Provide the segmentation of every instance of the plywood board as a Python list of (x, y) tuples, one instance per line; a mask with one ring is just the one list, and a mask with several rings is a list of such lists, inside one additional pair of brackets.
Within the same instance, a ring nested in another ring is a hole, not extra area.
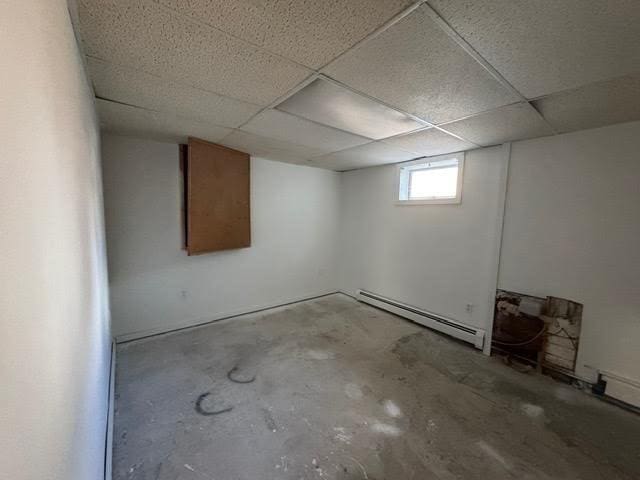
[(232, 249), (249, 247), (251, 242), (250, 215), (250, 158), (248, 154), (194, 138), (189, 138), (187, 172), (187, 249), (189, 255)]

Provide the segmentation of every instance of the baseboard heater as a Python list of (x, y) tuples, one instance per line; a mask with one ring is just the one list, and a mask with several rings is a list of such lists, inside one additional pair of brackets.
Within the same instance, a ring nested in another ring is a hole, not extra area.
[(608, 396), (632, 406), (637, 409), (640, 408), (640, 381), (633, 379), (611, 372), (603, 370), (598, 370), (600, 380), (604, 380), (606, 383), (606, 387), (604, 393)]
[(422, 325), (449, 335), (472, 344), (478, 349), (482, 349), (484, 344), (485, 331), (474, 327), (469, 326), (443, 316), (426, 311), (382, 296), (365, 290), (358, 290), (356, 298), (360, 301), (382, 309), (403, 317)]

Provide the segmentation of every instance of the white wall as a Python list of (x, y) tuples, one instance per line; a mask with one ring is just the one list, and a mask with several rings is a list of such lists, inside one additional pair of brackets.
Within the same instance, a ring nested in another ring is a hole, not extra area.
[(577, 366), (577, 373), (593, 380), (593, 372), (585, 364), (640, 380), (640, 121), (597, 129), (515, 143), (512, 148), (499, 283), (501, 288), (542, 296), (551, 295), (565, 297), (584, 304), (583, 323)]
[[(499, 279), (500, 288), (541, 296), (554, 295), (584, 303), (583, 327), (576, 374), (591, 381), (596, 379), (595, 368), (640, 382), (640, 247), (640, 121), (586, 131), (513, 143), (509, 169)], [(492, 292), (498, 267), (495, 249), (499, 244), (500, 196), (505, 155), (500, 147), (467, 152), (462, 205), (396, 206), (392, 200), (396, 180), (394, 166), (376, 167), (344, 173), (341, 181), (340, 288), (351, 295), (359, 288), (364, 288), (476, 326), (490, 328), (493, 305)], [(608, 393), (633, 403), (640, 403), (637, 391), (629, 392), (610, 380)], [(467, 302), (475, 305), (472, 316), (464, 310)]]
[(103, 140), (103, 163), (111, 296), (114, 331), (121, 339), (162, 331), (335, 291), (335, 269), (338, 210), (339, 174), (319, 169), (257, 159), (251, 160), (251, 182), (252, 244), (251, 248), (213, 253), (190, 257), (182, 250), (180, 174), (177, 145), (117, 136), (105, 136)]
[(91, 91), (86, 80), (64, 0), (1, 1), (0, 8), (0, 186), (0, 379), (0, 478), (16, 480), (91, 480), (103, 478), (110, 350), (99, 161), (99, 140)]
[[(458, 205), (429, 205), (399, 206), (394, 203), (396, 167), (392, 165), (364, 169), (344, 173), (342, 178), (340, 288), (351, 295), (360, 287), (481, 328), (490, 328), (497, 271), (497, 247), (500, 232), (497, 225), (501, 211), (501, 194), (505, 179), (506, 158), (502, 146), (468, 152), (465, 161), (462, 196), (462, 203)], [(474, 305), (471, 313), (466, 311), (466, 304)]]

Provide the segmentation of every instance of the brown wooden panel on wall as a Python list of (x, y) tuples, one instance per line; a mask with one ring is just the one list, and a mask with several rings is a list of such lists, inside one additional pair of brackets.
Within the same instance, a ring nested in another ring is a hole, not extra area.
[(248, 154), (194, 138), (189, 138), (186, 174), (187, 178), (186, 186), (187, 190), (186, 202), (187, 220), (187, 250), (189, 255), (224, 250), (249, 247), (251, 242), (250, 215), (250, 158)]

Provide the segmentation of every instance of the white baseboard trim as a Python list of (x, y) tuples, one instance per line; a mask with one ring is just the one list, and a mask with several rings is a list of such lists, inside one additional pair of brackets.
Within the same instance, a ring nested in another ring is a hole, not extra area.
[(116, 362), (116, 346), (115, 341), (112, 341), (111, 348), (111, 359), (109, 377), (108, 409), (107, 414), (107, 425), (105, 439), (105, 455), (104, 476), (105, 480), (112, 480), (113, 448), (114, 415), (115, 401), (115, 384)]
[(187, 321), (177, 323), (170, 326), (151, 329), (124, 334), (116, 335), (115, 342), (119, 344), (154, 336), (178, 331), (190, 328), (194, 328), (220, 321), (251, 314), (271, 309), (311, 300), (339, 293), (337, 290), (332, 290), (321, 293), (284, 300), (271, 304), (248, 307), (247, 309), (224, 313), (211, 317), (194, 319)]

